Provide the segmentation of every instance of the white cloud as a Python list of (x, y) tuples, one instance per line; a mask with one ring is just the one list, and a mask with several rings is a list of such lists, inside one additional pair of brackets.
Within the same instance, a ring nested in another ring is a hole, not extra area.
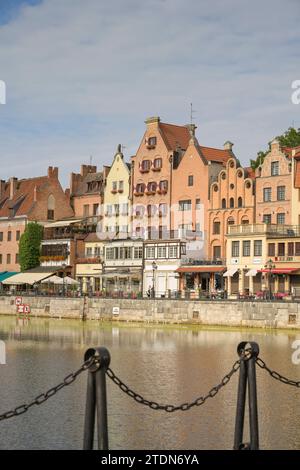
[(274, 136), (293, 123), (300, 126), (299, 114), (300, 108), (291, 103), (291, 82), (300, 78), (300, 71), (298, 66), (299, 30), (297, 23), (300, 7), (297, 1), (273, 1), (271, 10), (269, 2), (254, 1), (249, 4), (235, 0), (209, 2), (192, 0), (150, 0), (143, 2), (136, 0), (112, 0), (108, 2), (92, 0), (45, 0), (39, 6), (24, 8), (14, 21), (0, 27), (0, 78), (7, 83), (7, 105), (0, 108), (0, 125), (1, 159), (9, 159), (11, 165), (2, 170), (2, 178), (22, 172), (26, 175), (43, 172), (48, 163), (61, 165), (64, 176), (93, 154), (99, 166), (109, 162), (119, 141), (126, 145), (128, 156), (135, 152), (144, 129), (143, 120), (149, 115), (158, 114), (166, 121), (185, 124), (189, 118), (189, 102), (194, 101), (199, 140), (205, 145), (220, 146), (227, 139), (234, 140), (237, 156), (245, 163)]

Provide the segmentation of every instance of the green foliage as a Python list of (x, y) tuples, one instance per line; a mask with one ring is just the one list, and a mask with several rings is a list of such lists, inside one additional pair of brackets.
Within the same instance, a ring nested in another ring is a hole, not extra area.
[(43, 234), (43, 227), (35, 222), (29, 222), (24, 232), (20, 238), (19, 245), (19, 257), (21, 270), (22, 272), (35, 267), (39, 266), (40, 262), (39, 260), (40, 254), (40, 245), (42, 240)]
[[(300, 127), (297, 131), (295, 128), (291, 127), (290, 128), (281, 135), (280, 135), (276, 137), (280, 143), (281, 147), (296, 147), (300, 145)], [(250, 164), (252, 169), (256, 169), (262, 164), (264, 160), (266, 155), (269, 153), (270, 149), (270, 143), (271, 145), (270, 141), (268, 145), (269, 149), (265, 151), (259, 151), (255, 160), (250, 160)]]

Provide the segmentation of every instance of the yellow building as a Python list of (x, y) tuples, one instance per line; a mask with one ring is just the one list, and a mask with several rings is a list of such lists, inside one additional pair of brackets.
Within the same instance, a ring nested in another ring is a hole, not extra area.
[(121, 145), (119, 145), (109, 172), (107, 177), (105, 190), (104, 191), (104, 198), (103, 217), (101, 225), (101, 237), (106, 240), (121, 239), (126, 239), (130, 233), (130, 164), (125, 163), (123, 154), (121, 151)]
[(94, 292), (98, 292), (102, 290), (102, 280), (101, 276), (103, 267), (104, 242), (99, 239), (96, 233), (90, 233), (85, 239), (85, 253), (83, 257), (76, 259), (76, 278), (80, 283), (81, 289), (83, 293)]
[(258, 296), (264, 292), (279, 296), (298, 295), (300, 288), (300, 226), (269, 224), (250, 224), (246, 225), (230, 226), (227, 235), (227, 271), (223, 274), (227, 281), (227, 292), (229, 297), (233, 295), (253, 295)]

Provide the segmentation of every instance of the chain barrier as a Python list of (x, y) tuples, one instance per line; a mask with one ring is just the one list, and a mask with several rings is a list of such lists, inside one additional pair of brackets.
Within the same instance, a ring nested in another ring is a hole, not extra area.
[[(232, 377), (240, 368), (241, 358), (233, 364), (231, 369), (216, 386), (212, 387), (207, 394), (198, 397), (193, 401), (178, 405), (164, 404), (160, 404), (154, 401), (147, 400), (142, 396), (134, 391), (127, 385), (109, 368), (105, 371), (107, 375), (120, 389), (124, 393), (135, 401), (154, 410), (159, 410), (171, 413), (178, 411), (186, 411), (204, 404), (208, 399), (216, 396), (220, 390), (226, 386), (230, 381)], [(84, 362), (78, 370), (66, 376), (62, 382), (51, 388), (46, 392), (39, 395), (29, 403), (20, 405), (14, 409), (0, 415), (0, 421), (6, 420), (24, 414), (33, 406), (39, 406), (58, 393), (62, 389), (72, 384), (80, 374), (90, 368), (93, 364), (97, 363), (97, 358), (94, 355)], [(284, 384), (294, 386), (300, 389), (300, 381), (291, 380), (268, 367), (262, 359), (258, 357), (255, 362), (260, 368), (267, 371), (272, 378), (279, 381)], [(242, 356), (247, 361), (251, 356), (251, 349), (244, 349)]]
[(224, 387), (228, 384), (232, 376), (239, 370), (240, 366), (240, 360), (237, 360), (233, 365), (229, 373), (225, 375), (219, 384), (211, 388), (209, 392), (205, 395), (199, 397), (193, 401), (189, 403), (184, 403), (180, 405), (163, 405), (156, 402), (147, 400), (139, 394), (135, 392), (131, 389), (123, 382), (115, 374), (109, 367), (106, 372), (106, 373), (109, 378), (127, 395), (133, 399), (137, 402), (154, 410), (160, 410), (171, 413), (177, 411), (186, 411), (196, 406), (200, 406), (204, 404), (208, 398), (212, 398)]
[(14, 409), (0, 415), (0, 421), (6, 420), (14, 417), (19, 416), (27, 412), (32, 406), (37, 405), (39, 406), (58, 393), (62, 389), (72, 384), (76, 380), (79, 375), (93, 365), (96, 361), (96, 357), (91, 357), (81, 365), (81, 367), (76, 371), (66, 376), (61, 383), (54, 387), (53, 387), (46, 392), (39, 395), (37, 397), (27, 404), (23, 404), (19, 406)]
[(300, 381), (296, 381), (288, 378), (273, 370), (269, 368), (263, 360), (259, 357), (256, 360), (256, 364), (262, 369), (269, 373), (270, 376), (274, 379), (284, 384), (294, 386), (298, 388), (300, 388)]

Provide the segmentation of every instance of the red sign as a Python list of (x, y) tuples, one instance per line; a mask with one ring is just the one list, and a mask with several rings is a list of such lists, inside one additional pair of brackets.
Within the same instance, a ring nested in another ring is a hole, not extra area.
[(16, 306), (20, 306), (22, 303), (22, 297), (16, 297), (15, 300), (15, 304)]
[(24, 313), (25, 306), (22, 304), (20, 305), (18, 305), (18, 313)]
[(31, 311), (30, 306), (29, 305), (25, 305), (24, 308), (24, 312), (25, 314), (29, 314)]

